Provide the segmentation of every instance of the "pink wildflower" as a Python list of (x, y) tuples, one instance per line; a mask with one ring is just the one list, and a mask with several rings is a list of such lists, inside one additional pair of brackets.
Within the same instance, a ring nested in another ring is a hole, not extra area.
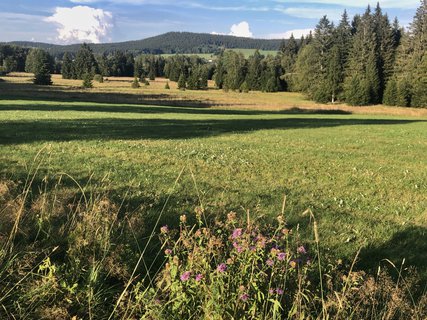
[(191, 275), (191, 271), (187, 271), (183, 273), (180, 277), (181, 281), (184, 282), (189, 280)]
[(196, 281), (199, 282), (205, 277), (201, 274), (197, 274), (195, 278)]
[(242, 234), (242, 228), (237, 228), (233, 231), (232, 235), (232, 239), (236, 239), (240, 237)]
[(218, 265), (217, 270), (218, 272), (222, 273), (226, 271), (227, 269), (227, 267), (225, 263), (220, 263), (222, 264)]

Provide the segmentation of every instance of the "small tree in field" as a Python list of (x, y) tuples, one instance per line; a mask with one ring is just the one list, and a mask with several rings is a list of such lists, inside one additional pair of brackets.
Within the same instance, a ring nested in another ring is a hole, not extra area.
[(170, 90), (170, 87), (169, 82), (166, 82), (165, 88), (166, 90)]
[(83, 82), (82, 84), (83, 88), (93, 88), (92, 77), (93, 76), (89, 73), (85, 73), (87, 74), (84, 74), (83, 78)]
[(32, 58), (32, 64), (31, 68), (34, 73), (34, 78), (33, 83), (39, 85), (50, 85), (52, 84), (50, 71), (52, 67), (51, 62), (52, 60), (49, 54), (43, 50), (38, 49), (34, 54)]
[(140, 88), (140, 84), (138, 78), (135, 76), (133, 81), (131, 85), (131, 87), (137, 89), (135, 88)]

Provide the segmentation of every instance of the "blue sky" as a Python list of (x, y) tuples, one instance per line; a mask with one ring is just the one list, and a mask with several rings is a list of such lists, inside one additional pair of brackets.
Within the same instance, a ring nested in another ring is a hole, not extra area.
[[(288, 37), (291, 32), (299, 36), (313, 29), (321, 16), (326, 15), (333, 21), (337, 22), (344, 9), (347, 9), (350, 15), (363, 12), (367, 5), (375, 6), (377, 1), (361, 0), (305, 0), (301, 1), (275, 0), (213, 0), (207, 1), (195, 0), (30, 0), (0, 0), (0, 41), (29, 40), (56, 43), (97, 42), (114, 42), (140, 39), (171, 31), (183, 31), (228, 34), (261, 38), (279, 38)], [(398, 17), (401, 25), (408, 26), (419, 4), (419, 0), (384, 0), (379, 2), (383, 9), (391, 18)]]

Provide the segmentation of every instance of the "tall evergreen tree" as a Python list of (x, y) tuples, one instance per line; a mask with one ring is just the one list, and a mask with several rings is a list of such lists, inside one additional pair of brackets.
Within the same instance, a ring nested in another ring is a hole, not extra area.
[(248, 72), (246, 78), (246, 86), (247, 86), (249, 90), (261, 90), (262, 86), (261, 81), (262, 71), (263, 73), (262, 62), (263, 57), (257, 49), (254, 54), (250, 57), (249, 56), (248, 65)]
[(61, 71), (63, 80), (64, 79), (73, 79), (74, 77), (74, 67), (73, 62), (69, 53), (66, 52), (63, 57), (62, 66)]
[(378, 95), (378, 101), (382, 101), (383, 95), (387, 82), (391, 77), (393, 72), (396, 53), (395, 35), (393, 34), (393, 30), (391, 25), (387, 16), (383, 14), (378, 2), (375, 12), (373, 16), (374, 22), (375, 31), (376, 39), (376, 49), (377, 59), (378, 73), (380, 84)]
[(32, 64), (33, 63), (31, 68), (34, 74), (34, 78), (33, 83), (39, 85), (52, 85), (51, 76), (50, 72), (52, 68), (52, 57), (45, 51), (40, 49), (36, 49), (34, 57)]
[(97, 62), (93, 54), (92, 50), (88, 44), (84, 43), (81, 46), (76, 56), (74, 64), (75, 72), (75, 77), (78, 79), (82, 79), (88, 73), (92, 75), (99, 73), (98, 66)]
[(369, 5), (367, 9), (358, 23), (354, 36), (351, 50), (349, 56), (346, 79), (344, 84), (346, 101), (353, 105), (361, 105), (379, 103), (380, 87), (381, 86), (378, 67), (377, 45), (374, 20), (371, 14)]
[(286, 90), (291, 91), (295, 90), (295, 66), (297, 58), (298, 53), (300, 48), (294, 37), (292, 33), (291, 36), (287, 43), (285, 47), (282, 48), (281, 53), (281, 67), (284, 73), (281, 78), (285, 81)]

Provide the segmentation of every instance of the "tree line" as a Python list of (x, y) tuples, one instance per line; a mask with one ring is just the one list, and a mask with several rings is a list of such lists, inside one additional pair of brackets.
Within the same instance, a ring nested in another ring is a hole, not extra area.
[(350, 24), (346, 11), (336, 28), (325, 16), (319, 22), (314, 32), (313, 39), (308, 45), (300, 47), (295, 62), (288, 67), (286, 79), (295, 90), (304, 92), (312, 99), (318, 102), (333, 102), (338, 100), (353, 105), (366, 105), (384, 103), (389, 105), (410, 106), (416, 107), (427, 106), (427, 53), (427, 0), (422, 0), (408, 31), (400, 27), (396, 18), (392, 24), (382, 11), (379, 5), (373, 11), (369, 6), (363, 15), (356, 15)]
[[(45, 83), (50, 84), (48, 73), (60, 71), (64, 79), (82, 79), (96, 76), (124, 76), (135, 77), (141, 81), (163, 77), (177, 82), (180, 89), (202, 90), (207, 89), (208, 80), (214, 80), (217, 88), (225, 90), (278, 92), (276, 91), (296, 91), (305, 93), (309, 98), (322, 103), (346, 102), (351, 105), (366, 105), (383, 103), (389, 105), (410, 106), (414, 107), (427, 106), (427, 0), (422, 0), (420, 5), (408, 30), (401, 28), (396, 18), (392, 23), (379, 5), (373, 11), (369, 6), (363, 14), (354, 16), (351, 22), (345, 10), (337, 27), (325, 16), (321, 18), (312, 34), (297, 40), (292, 36), (281, 44), (277, 56), (262, 56), (258, 50), (247, 59), (240, 53), (230, 50), (221, 50), (214, 61), (208, 61), (196, 56), (175, 55), (167, 58), (158, 55), (146, 54), (135, 56), (132, 52), (116, 51), (95, 56), (90, 45), (82, 44), (76, 54), (66, 52), (60, 62), (41, 49), (28, 49), (10, 46), (0, 46), (0, 60), (4, 72), (21, 71), (34, 72), (41, 79), (47, 79)], [(40, 75), (39, 68), (44, 75)]]

